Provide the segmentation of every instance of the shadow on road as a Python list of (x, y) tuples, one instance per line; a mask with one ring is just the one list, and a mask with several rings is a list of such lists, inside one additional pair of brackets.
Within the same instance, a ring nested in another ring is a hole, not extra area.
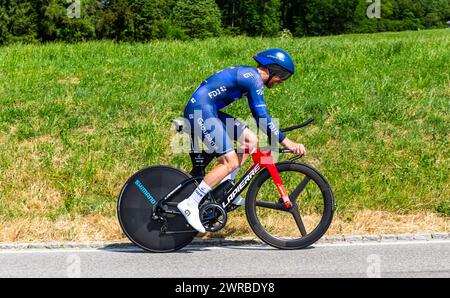
[[(264, 245), (255, 245), (253, 246), (221, 246), (224, 248), (235, 250), (239, 250), (256, 251), (254, 250), (263, 251), (283, 251), (285, 252), (290, 250), (282, 250), (268, 246)], [(301, 249), (302, 250), (312, 250), (316, 248), (312, 246), (307, 248)]]
[[(187, 254), (197, 252), (211, 251), (213, 249), (225, 249), (247, 251), (277, 251), (278, 249), (265, 245), (257, 244), (259, 245), (231, 245), (209, 245), (201, 246), (197, 245), (193, 246), (188, 246), (177, 251), (163, 254)], [(98, 249), (101, 251), (116, 253), (141, 254), (160, 254), (147, 251), (140, 248), (131, 244), (121, 246), (113, 245)], [(310, 251), (316, 248), (312, 246), (301, 250)], [(285, 250), (278, 250), (281, 251), (287, 251)]]
[[(161, 253), (157, 253), (146, 251), (136, 246), (128, 245), (130, 246), (124, 247), (119, 247), (112, 245), (113, 246), (108, 246), (104, 248), (100, 248), (99, 250), (102, 251), (114, 253), (119, 253), (138, 254), (163, 254)], [(163, 253), (166, 254), (187, 254), (195, 252), (208, 251), (208, 247), (187, 247), (178, 251), (167, 253)]]

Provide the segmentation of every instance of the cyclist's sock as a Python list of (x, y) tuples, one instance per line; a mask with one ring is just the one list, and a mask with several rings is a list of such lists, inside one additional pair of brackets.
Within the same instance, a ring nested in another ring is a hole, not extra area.
[(205, 196), (211, 191), (211, 187), (204, 181), (202, 181), (195, 191), (193, 193), (188, 199), (189, 200), (196, 203), (198, 205)]

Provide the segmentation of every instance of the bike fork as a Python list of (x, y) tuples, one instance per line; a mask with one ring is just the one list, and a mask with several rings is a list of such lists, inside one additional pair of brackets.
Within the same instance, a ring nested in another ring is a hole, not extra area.
[(253, 160), (255, 164), (259, 164), (263, 167), (267, 168), (276, 186), (282, 200), (286, 208), (291, 209), (293, 205), (285, 188), (283, 182), (275, 165), (271, 151), (261, 151), (259, 148), (252, 156)]

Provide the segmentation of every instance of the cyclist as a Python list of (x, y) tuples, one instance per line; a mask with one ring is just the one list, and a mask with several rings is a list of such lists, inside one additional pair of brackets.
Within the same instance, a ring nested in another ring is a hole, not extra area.
[[(256, 135), (247, 128), (239, 121), (231, 116), (219, 111), (244, 96), (247, 96), (250, 109), (257, 123), (258, 127), (274, 140), (278, 140), (284, 147), (299, 155), (306, 155), (305, 147), (286, 138), (273, 122), (267, 110), (264, 98), (264, 85), (270, 89), (290, 78), (295, 72), (295, 66), (289, 54), (280, 49), (275, 48), (258, 53), (254, 58), (258, 64), (257, 68), (247, 66), (231, 67), (223, 70), (210, 77), (199, 86), (188, 103), (184, 112), (184, 117), (190, 122), (190, 128), (196, 136), (200, 137), (211, 152), (214, 152), (219, 162), (207, 175), (190, 197), (178, 204), (178, 208), (192, 227), (201, 233), (205, 233), (205, 229), (200, 221), (199, 212), (199, 204), (206, 194), (210, 192), (213, 186), (227, 179), (234, 180), (239, 170), (249, 157), (249, 153), (239, 153), (234, 150), (232, 138), (238, 142), (241, 148), (247, 148), (251, 151), (256, 149), (258, 140)], [(239, 205), (243, 205), (243, 199), (238, 197), (233, 203)]]

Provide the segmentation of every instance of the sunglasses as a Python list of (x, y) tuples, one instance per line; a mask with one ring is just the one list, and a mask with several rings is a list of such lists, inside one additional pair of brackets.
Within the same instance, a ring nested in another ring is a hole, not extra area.
[(280, 79), (284, 81), (288, 79), (292, 76), (292, 73), (291, 73), (285, 69), (278, 65), (274, 64), (270, 65), (268, 65), (267, 68), (269, 71), (271, 75), (279, 77)]

